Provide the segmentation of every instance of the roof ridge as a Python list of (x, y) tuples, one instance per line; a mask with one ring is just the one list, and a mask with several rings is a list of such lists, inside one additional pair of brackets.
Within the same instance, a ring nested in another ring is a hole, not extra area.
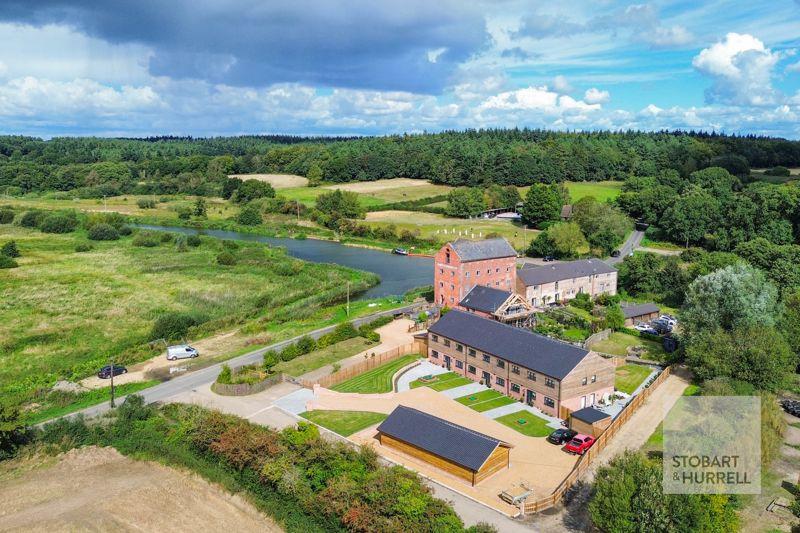
[(472, 429), (431, 414), (412, 407), (399, 404), (395, 410), (400, 409), (410, 410), (429, 418), (435, 419), (444, 423), (456, 429), (467, 431), (479, 437), (498, 444), (506, 442), (493, 437), (492, 437)]

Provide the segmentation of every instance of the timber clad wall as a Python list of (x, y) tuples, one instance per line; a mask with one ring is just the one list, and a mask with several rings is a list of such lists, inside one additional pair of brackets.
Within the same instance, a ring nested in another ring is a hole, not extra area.
[(474, 485), (482, 481), (493, 474), (509, 466), (510, 460), (510, 452), (509, 448), (501, 445), (496, 448), (478, 472), (475, 472), (472, 484)]

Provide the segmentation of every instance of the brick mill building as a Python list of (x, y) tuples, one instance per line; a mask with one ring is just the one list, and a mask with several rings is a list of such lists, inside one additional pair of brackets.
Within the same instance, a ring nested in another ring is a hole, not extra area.
[(428, 329), (428, 361), (441, 366), (537, 408), (549, 415), (566, 418), (567, 414), (594, 405), (614, 392), (615, 369), (612, 363), (594, 352), (536, 334), (528, 330), (511, 326), (467, 312), (451, 310)]
[(459, 239), (445, 245), (435, 254), (434, 295), (436, 304), (456, 308), (473, 287), (480, 285), (513, 292), (516, 285), (516, 251), (503, 237), (478, 241)]

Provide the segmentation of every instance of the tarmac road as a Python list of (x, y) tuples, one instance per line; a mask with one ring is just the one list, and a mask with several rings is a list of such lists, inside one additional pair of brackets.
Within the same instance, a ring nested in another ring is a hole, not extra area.
[(621, 262), (631, 253), (638, 248), (645, 234), (643, 231), (634, 231), (623, 244), (619, 250), (621, 252), (619, 257), (610, 257), (605, 261), (610, 264), (616, 264)]

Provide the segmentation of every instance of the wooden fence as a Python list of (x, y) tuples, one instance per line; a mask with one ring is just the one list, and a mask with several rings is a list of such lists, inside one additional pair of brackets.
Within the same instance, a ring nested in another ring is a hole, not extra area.
[(425, 343), (420, 341), (414, 341), (414, 342), (394, 348), (385, 352), (379, 353), (368, 353), (363, 361), (313, 381), (304, 380), (300, 383), (307, 388), (313, 388), (314, 384), (319, 384), (321, 387), (328, 388), (359, 375), (369, 371), (381, 365), (392, 361), (405, 355), (414, 354), (426, 355)]
[(534, 513), (554, 507), (562, 499), (565, 494), (586, 471), (612, 438), (633, 415), (652, 393), (671, 373), (671, 367), (668, 367), (660, 373), (652, 383), (633, 398), (623, 409), (585, 454), (579, 458), (571, 472), (550, 495), (524, 504), (524, 513)]

